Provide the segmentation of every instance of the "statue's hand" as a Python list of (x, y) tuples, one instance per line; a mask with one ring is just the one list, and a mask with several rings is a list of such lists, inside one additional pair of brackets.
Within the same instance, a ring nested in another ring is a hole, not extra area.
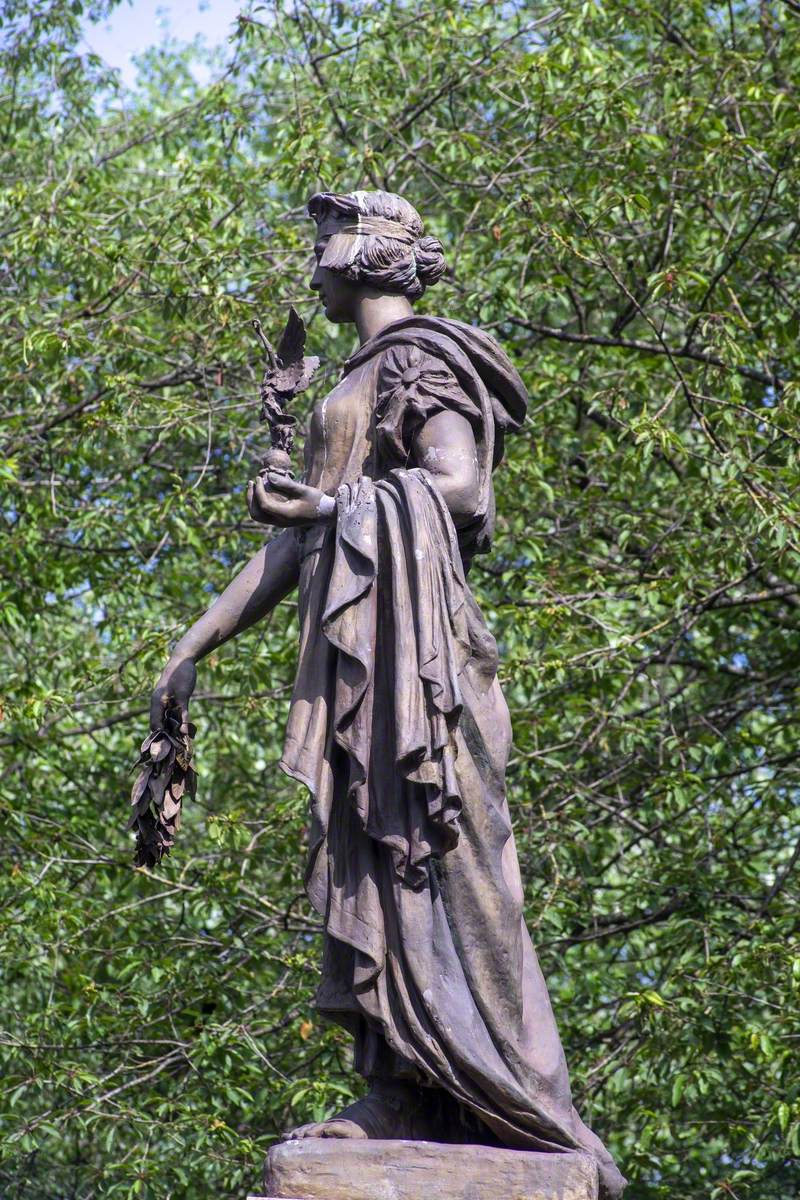
[(328, 519), (333, 509), (333, 500), (319, 489), (297, 481), (282, 473), (267, 471), (266, 480), (260, 476), (248, 484), (247, 497), (248, 509), (252, 518), (261, 523), (283, 527), (301, 526)]
[(179, 708), (181, 721), (181, 733), (188, 733), (189, 713), (189, 702), (195, 687), (197, 674), (194, 660), (190, 658), (183, 658), (177, 661), (170, 660), (161, 675), (152, 694), (150, 712), (150, 722), (152, 730), (162, 727), (165, 709), (173, 706)]

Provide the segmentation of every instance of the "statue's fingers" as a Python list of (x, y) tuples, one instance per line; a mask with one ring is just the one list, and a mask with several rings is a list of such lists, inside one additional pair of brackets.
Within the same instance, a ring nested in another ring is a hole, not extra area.
[(252, 518), (257, 521), (263, 522), (265, 518), (270, 516), (271, 508), (267, 494), (261, 480), (257, 478), (248, 485), (248, 509)]
[(259, 475), (254, 482), (254, 489), (255, 499), (260, 507), (264, 510), (269, 511), (271, 506), (264, 480)]
[(295, 497), (302, 495), (306, 488), (305, 484), (291, 478), (284, 473), (271, 471), (267, 471), (266, 476), (267, 481), (272, 489), (286, 496)]

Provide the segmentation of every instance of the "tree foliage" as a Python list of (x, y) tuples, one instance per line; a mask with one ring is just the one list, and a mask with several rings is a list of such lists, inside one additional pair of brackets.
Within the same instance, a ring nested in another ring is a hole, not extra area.
[[(175, 45), (145, 56), (133, 91), (78, 47), (85, 8), (78, 0), (3, 0), (0, 57), (3, 493), (0, 913), (4, 980), (2, 1193), (10, 1198), (237, 1196), (255, 1188), (263, 1151), (281, 1128), (332, 1112), (354, 1093), (345, 1035), (320, 1025), (312, 1009), (319, 929), (302, 895), (305, 795), (276, 769), (296, 653), (294, 601), (203, 664), (197, 698), (199, 790), (173, 855), (156, 871), (134, 870), (125, 834), (127, 770), (146, 731), (147, 695), (173, 641), (255, 550), (263, 534), (247, 518), (242, 491), (258, 457), (256, 315), (277, 330), (291, 301), (314, 317), (306, 282), (312, 234), (302, 206), (313, 189), (381, 186), (410, 196), (448, 249), (451, 271), (421, 307), (483, 324), (510, 350), (532, 393), (530, 417), (498, 474), (499, 524), (493, 552), (473, 567), (472, 584), (499, 641), (516, 734), (509, 784), (533, 930), (571, 1063), (576, 1102), (621, 1159), (633, 1200), (785, 1200), (800, 1177), (797, 671), (800, 665), (798, 555), (800, 9), (794, 0), (518, 2), (269, 2), (244, 11), (209, 84), (195, 82), (195, 50)], [(353, 340), (315, 317), (309, 339), (324, 366), (304, 402), (331, 384)]]

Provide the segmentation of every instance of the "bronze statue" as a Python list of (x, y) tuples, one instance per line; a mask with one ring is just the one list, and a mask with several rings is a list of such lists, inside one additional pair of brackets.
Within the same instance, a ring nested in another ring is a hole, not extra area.
[(248, 484), (248, 509), (255, 520), (281, 528), (178, 644), (153, 694), (152, 725), (159, 728), (165, 709), (177, 705), (185, 728), (199, 659), (261, 618), (292, 589), (299, 586), (300, 656), (281, 766), (311, 792), (312, 832), (306, 887), (326, 929), (318, 1009), (353, 1033), (356, 1069), (371, 1083), (368, 1094), (331, 1120), (296, 1129), (289, 1138), (400, 1138), (557, 1152), (582, 1150), (598, 1162), (603, 1197), (619, 1197), (625, 1182), (598, 1138), (583, 1124), (572, 1105), (567, 1069), (547, 991), (522, 915), (523, 891), (503, 784), (512, 728), (497, 678), (497, 649), (465, 580), (471, 559), (491, 544), (494, 511), (492, 473), (502, 458), (504, 436), (524, 420), (527, 396), (520, 377), (493, 338), (461, 321), (414, 315), (413, 302), (445, 272), (443, 249), (405, 198), (379, 191), (312, 196), (308, 210), (317, 227), (312, 289), (320, 294), (328, 320), (355, 324), (361, 342), (338, 384), (315, 408), (306, 442), (303, 481), (268, 469)]

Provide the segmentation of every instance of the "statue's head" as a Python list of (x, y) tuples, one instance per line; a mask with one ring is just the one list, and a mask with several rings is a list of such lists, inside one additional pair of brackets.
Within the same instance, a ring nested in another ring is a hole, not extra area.
[(328, 319), (335, 322), (352, 321), (358, 292), (400, 294), (413, 301), (419, 298), (427, 287), (437, 282), (445, 270), (443, 248), (436, 238), (424, 235), (423, 223), (416, 209), (398, 194), (375, 190), (339, 194), (326, 192), (316, 193), (309, 201), (307, 210), (318, 226), (315, 247), (317, 263), (311, 282), (312, 289), (321, 293)]

